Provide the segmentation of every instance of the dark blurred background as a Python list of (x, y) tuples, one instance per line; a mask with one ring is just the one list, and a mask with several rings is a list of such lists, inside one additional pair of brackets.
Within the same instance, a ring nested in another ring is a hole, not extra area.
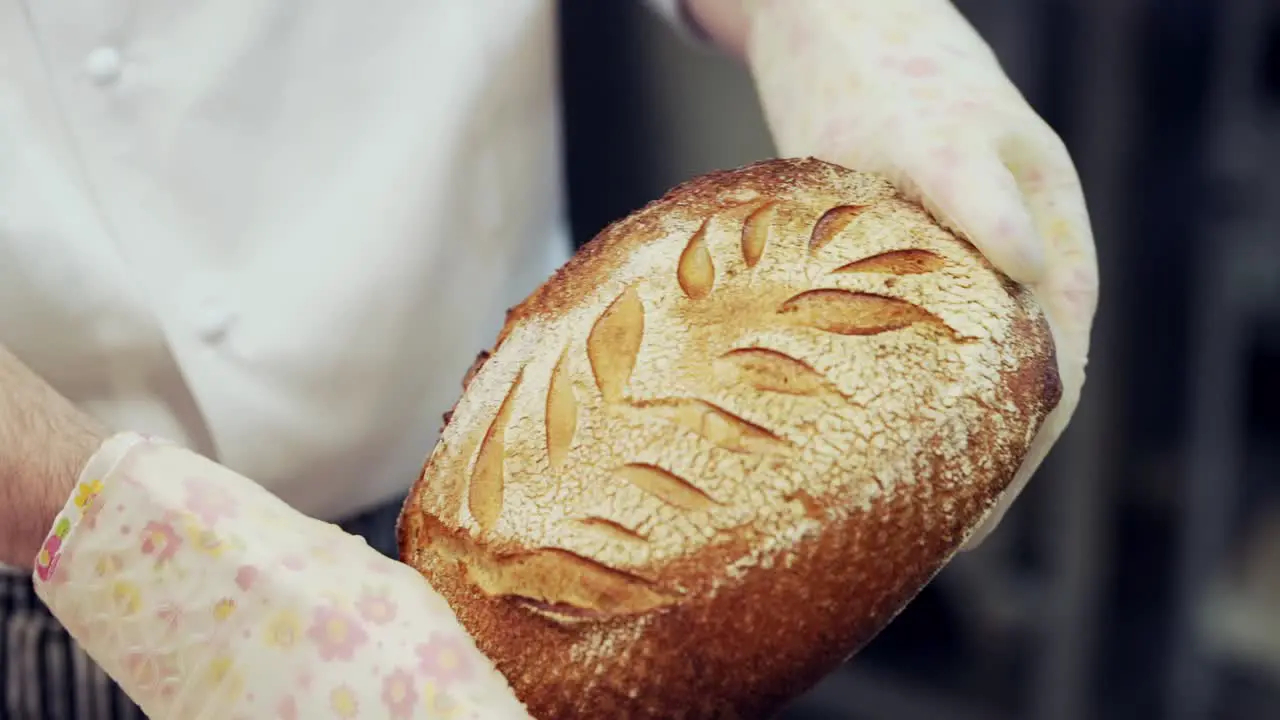
[[(785, 719), (828, 718), (913, 720), (1280, 719), (1280, 247), (1280, 47), (1280, 3), (1276, 0), (956, 0), (996, 50), (1030, 101), (1067, 140), (1083, 177), (1095, 228), (1102, 275), (1102, 297), (1085, 394), (1070, 429), (1002, 529), (981, 550), (958, 559), (865, 651), (786, 713)], [(768, 157), (773, 151), (746, 71), (734, 62), (680, 40), (635, 1), (561, 0), (571, 216), (578, 243), (692, 175)]]

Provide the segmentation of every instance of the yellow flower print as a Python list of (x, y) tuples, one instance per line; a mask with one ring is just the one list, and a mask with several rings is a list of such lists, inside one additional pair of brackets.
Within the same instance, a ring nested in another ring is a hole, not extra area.
[(423, 688), (423, 698), (428, 716), (447, 720), (458, 715), (459, 709), (457, 702), (449, 693), (443, 691), (435, 682), (428, 680)]
[(238, 695), (243, 688), (243, 679), (236, 669), (234, 661), (230, 656), (220, 655), (212, 659), (206, 667), (203, 676), (204, 682), (209, 691), (216, 691), (220, 695)]
[(942, 96), (942, 91), (939, 87), (923, 86), (913, 90), (912, 95), (916, 100), (924, 102), (936, 100)]
[(213, 614), (216, 621), (221, 622), (229, 618), (236, 611), (236, 603), (234, 599), (228, 598), (223, 598), (214, 604)]
[(124, 581), (118, 581), (112, 585), (111, 596), (112, 603), (120, 614), (127, 617), (135, 614), (139, 611), (142, 601), (140, 589), (134, 584)]
[(319, 563), (329, 565), (334, 564), (336, 557), (332, 549), (322, 546), (314, 546), (310, 552), (311, 558)]
[(189, 543), (199, 551), (216, 558), (221, 555), (225, 548), (223, 541), (217, 534), (193, 518), (188, 518), (184, 524), (184, 528)]
[(122, 559), (118, 555), (111, 554), (101, 556), (94, 562), (95, 574), (99, 577), (109, 577), (114, 575), (122, 569), (124, 564)]
[(299, 641), (303, 630), (301, 618), (294, 612), (290, 610), (281, 610), (269, 621), (264, 629), (264, 640), (268, 645), (281, 648), (288, 648), (293, 646)]
[(77, 486), (75, 496), (75, 505), (80, 508), (84, 508), (102, 491), (103, 487), (101, 480), (96, 479), (84, 482)]
[(225, 680), (230, 674), (234, 667), (234, 661), (229, 657), (224, 655), (220, 655), (211, 660), (206, 669), (206, 678), (211, 684), (215, 685)]
[(347, 686), (340, 686), (332, 691), (330, 695), (330, 705), (335, 714), (340, 718), (345, 720), (356, 717), (359, 709), (359, 705), (358, 700), (353, 691)]
[(319, 595), (319, 599), (324, 601), (335, 608), (348, 609), (350, 605), (350, 601), (348, 595), (342, 592), (327, 590)]
[(1048, 224), (1047, 235), (1050, 243), (1057, 245), (1062, 243), (1069, 239), (1074, 232), (1073, 224), (1066, 218), (1059, 216), (1053, 216)]
[(905, 45), (910, 39), (910, 34), (904, 26), (895, 24), (884, 30), (882, 36), (885, 42), (891, 45)]
[(277, 613), (267, 624), (264, 629), (264, 642), (269, 646), (286, 649), (295, 646), (302, 634), (302, 623), (297, 614), (288, 610), (284, 610)]

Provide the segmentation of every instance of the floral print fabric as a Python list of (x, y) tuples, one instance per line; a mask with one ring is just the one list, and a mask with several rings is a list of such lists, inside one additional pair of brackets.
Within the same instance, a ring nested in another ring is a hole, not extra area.
[(778, 150), (785, 156), (812, 155), (856, 169), (882, 174), (946, 225), (965, 236), (999, 269), (1031, 289), (1047, 315), (1055, 342), (1064, 396), (1038, 433), (1020, 471), (986, 523), (970, 540), (974, 545), (996, 525), (1069, 422), (1082, 389), (1099, 281), (1093, 236), (1082, 189), (1072, 158), (1054, 130), (1031, 108), (1002, 69), (994, 53), (949, 0), (749, 0), (752, 25), (749, 53), (753, 73)]
[(282, 719), (354, 718), (488, 720), (529, 717), (502, 678), (478, 650), (444, 601), (417, 572), (372, 550), (361, 539), (297, 513), (258, 485), (200, 456), (160, 441), (126, 433), (109, 440), (89, 463), (36, 560), (36, 592), (83, 647), (152, 718)]

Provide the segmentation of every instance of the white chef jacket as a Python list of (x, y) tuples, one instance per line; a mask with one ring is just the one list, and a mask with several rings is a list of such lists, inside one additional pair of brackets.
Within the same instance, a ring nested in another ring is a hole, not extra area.
[[(569, 246), (562, 194), (554, 2), (543, 0), (0, 0), (0, 340), (62, 393), (112, 428), (143, 431), (183, 442), (262, 484), (304, 513), (335, 521), (402, 493), (416, 476), (468, 364), (496, 335), (504, 313), (568, 257)], [(649, 0), (674, 19), (678, 0)]]

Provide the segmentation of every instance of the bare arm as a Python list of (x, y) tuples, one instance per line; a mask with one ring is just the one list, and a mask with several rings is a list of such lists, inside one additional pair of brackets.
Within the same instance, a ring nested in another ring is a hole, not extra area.
[(81, 469), (104, 439), (104, 431), (90, 418), (78, 410), (0, 345), (0, 563), (30, 568), (42, 541), (73, 488)]

